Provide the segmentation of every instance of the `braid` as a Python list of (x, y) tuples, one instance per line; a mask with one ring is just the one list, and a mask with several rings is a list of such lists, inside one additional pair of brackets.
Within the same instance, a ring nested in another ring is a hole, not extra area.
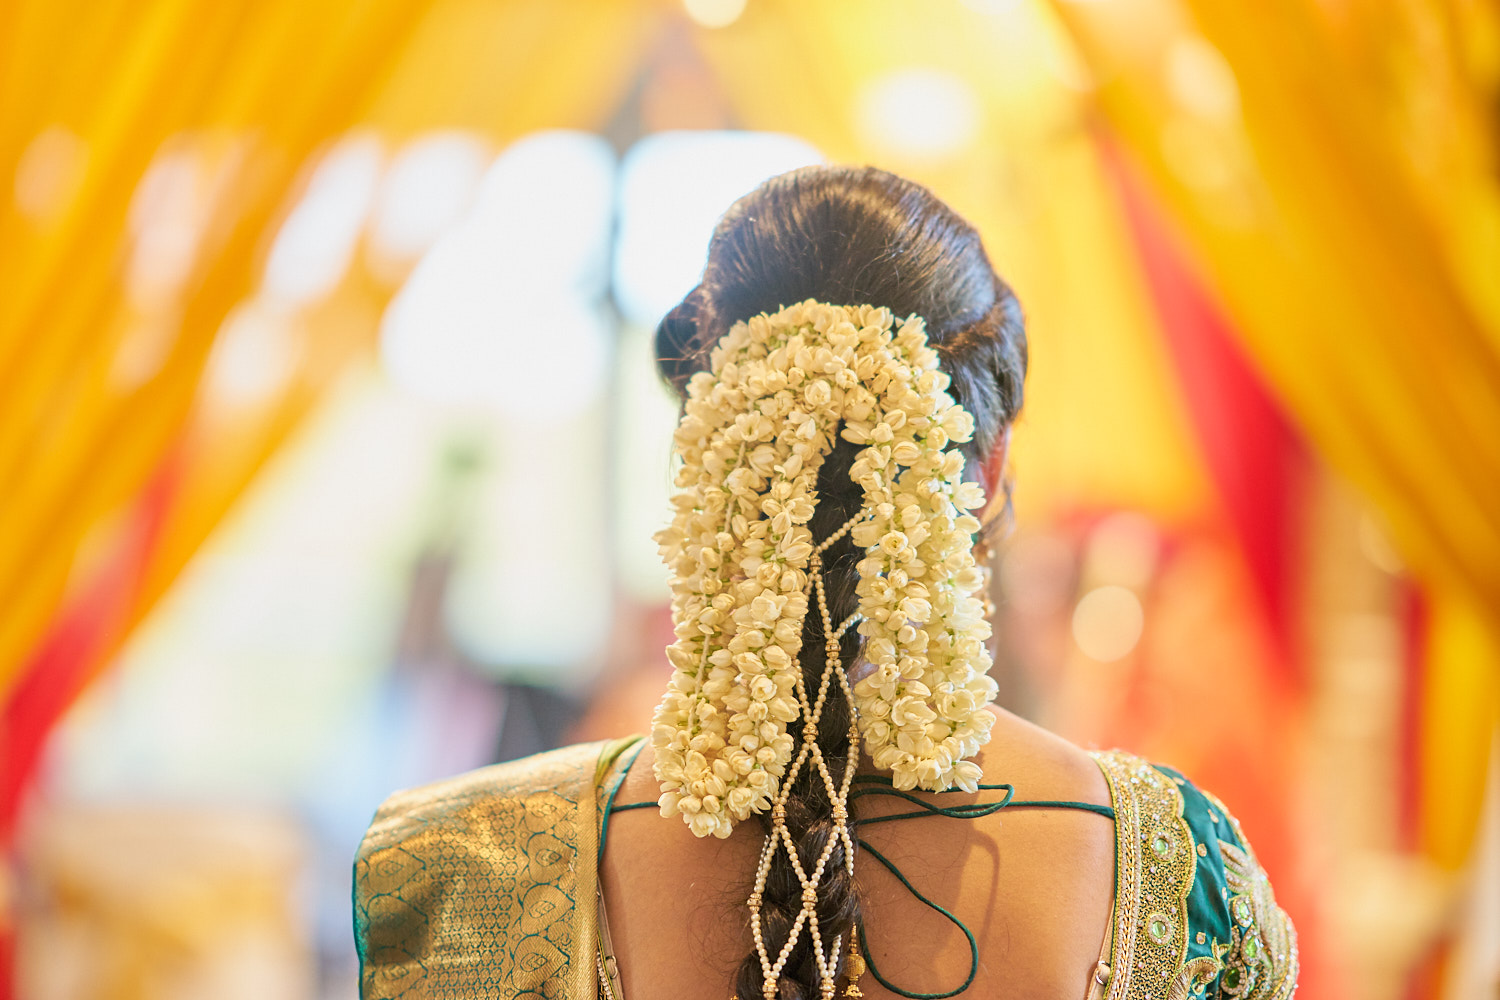
[[(798, 773), (786, 802), (785, 822), (794, 839), (803, 868), (810, 872), (835, 831), (831, 805), (823, 782), (814, 768), (804, 768)], [(843, 847), (835, 846), (818, 887), (817, 913), (825, 948), (836, 936), (841, 942), (841, 954), (847, 954), (852, 932), (860, 920), (860, 898), (855, 880), (848, 875)], [(848, 475), (857, 448), (842, 440), (828, 456), (818, 478), (819, 502), (810, 526), (814, 539), (826, 538), (859, 510), (863, 497)], [(762, 902), (762, 936), (768, 952), (775, 957), (785, 944), (801, 906), (801, 885), (788, 858), (779, 852), (772, 863)], [(855, 611), (858, 552), (847, 534), (824, 554), (824, 577), (829, 609), (836, 623)], [(845, 768), (860, 766), (851, 756), (848, 735), (852, 711), (846, 698), (836, 695), (826, 700), (816, 738), (835, 780), (842, 779)], [(779, 1000), (810, 1000), (819, 996), (819, 980), (810, 935), (802, 933), (784, 967), (776, 995)], [(820, 615), (810, 613), (804, 621), (802, 671), (808, 689), (816, 689), (823, 670), (824, 630)], [(753, 1000), (763, 995), (763, 973), (758, 953), (752, 949), (741, 964), (734, 984), (740, 1000)], [(860, 638), (851, 628), (840, 642), (842, 668), (848, 670), (859, 656)], [(800, 719), (788, 728), (799, 744), (806, 724)], [(772, 831), (769, 810), (758, 817), (765, 833)], [(855, 822), (853, 800), (848, 803), (851, 825)]]

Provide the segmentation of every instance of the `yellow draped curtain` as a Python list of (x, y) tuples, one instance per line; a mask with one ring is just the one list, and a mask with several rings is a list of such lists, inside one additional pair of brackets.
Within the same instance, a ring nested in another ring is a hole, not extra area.
[[(387, 149), (422, 129), (471, 128), (497, 145), (539, 127), (596, 127), (616, 100), (658, 13), (654, 2), (553, 4), (536, 0), (367, 0), (356, 4), (278, 0), (208, 4), (179, 0), (79, 4), (19, 0), (0, 9), (0, 177), (14, 178), (14, 195), (0, 200), (0, 481), (0, 696), (10, 689), (67, 596), (118, 553), (126, 512), (152, 483), (169, 474), (174, 494), (124, 623), (95, 658), (99, 663), (156, 600), (265, 459), (349, 358), (368, 344), (387, 288), (355, 264), (327, 298), (276, 315), (292, 361), (275, 384), (229, 403), (211, 384), (214, 352), (225, 353), (232, 313), (257, 300), (267, 249), (306, 185), (309, 164), (353, 128), (369, 130)], [(164, 232), (150, 227), (153, 198), (181, 208)]]

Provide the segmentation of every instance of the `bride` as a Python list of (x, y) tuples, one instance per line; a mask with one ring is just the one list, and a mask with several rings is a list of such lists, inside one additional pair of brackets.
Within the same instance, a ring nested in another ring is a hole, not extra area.
[(948, 997), (1107, 998), (1290, 997), (1298, 979), (1295, 935), (1238, 824), (1220, 802), (1174, 771), (1119, 751), (1091, 754), (992, 705), (984, 568), (973, 552), (1007, 506), (1003, 473), (1010, 426), (1020, 408), (1028, 352), (1019, 304), (989, 263), (976, 231), (924, 188), (874, 168), (812, 167), (774, 178), (732, 206), (713, 235), (701, 284), (663, 320), (656, 335), (661, 372), (684, 399), (673, 522), (658, 536), (671, 573), (676, 641), (665, 652), (672, 673), (649, 735), (566, 748), (395, 795), (379, 811), (355, 861), (355, 920), (363, 997), (729, 998)]

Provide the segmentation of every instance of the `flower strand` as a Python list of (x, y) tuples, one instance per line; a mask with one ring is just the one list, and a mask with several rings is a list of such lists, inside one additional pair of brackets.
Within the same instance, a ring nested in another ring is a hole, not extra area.
[(972, 438), (973, 418), (953, 400), (919, 316), (898, 321), (883, 307), (830, 305), (809, 301), (735, 325), (712, 351), (710, 371), (693, 375), (675, 443), (681, 457), (672, 523), (656, 536), (672, 575), (675, 642), (666, 650), (674, 672), (652, 727), (663, 815), (681, 814), (696, 835), (726, 837), (735, 823), (772, 806), (795, 750), (787, 726), (805, 713), (799, 698), (801, 635), (814, 587), (809, 575), (817, 474), (837, 435), (860, 446), (849, 475), (864, 491), (863, 515), (852, 522), (851, 539), (865, 553), (858, 564), (858, 627), (870, 671), (851, 688), (860, 732), (877, 766), (891, 771), (896, 788), (976, 788), (981, 771), (970, 759), (988, 738), (993, 717), (983, 708), (996, 696), (985, 641), (991, 634), (976, 593), (984, 581), (971, 552), (984, 490), (963, 478), (965, 456), (954, 446)]

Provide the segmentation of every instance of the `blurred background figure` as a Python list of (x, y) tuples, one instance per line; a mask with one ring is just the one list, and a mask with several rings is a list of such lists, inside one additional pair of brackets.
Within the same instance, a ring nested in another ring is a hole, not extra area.
[(1246, 0), (437, 0), (12, 3), (0, 11), (0, 993), (21, 1000), (354, 996), (348, 865), (373, 808), (393, 789), (568, 742), (642, 729), (666, 679), (666, 580), (649, 536), (666, 520), (673, 403), (654, 377), (648, 331), (696, 281), (714, 219), (762, 179), (808, 162), (871, 162), (922, 181), (976, 224), (1029, 312), (1033, 374), (1015, 442), (1015, 533), (995, 554), (1001, 702), (1087, 746), (1119, 745), (1171, 762), (1233, 802), (1301, 933), (1304, 997), (1315, 1000), (1500, 997), (1500, 13), (1478, 0), (1259, 3)]

